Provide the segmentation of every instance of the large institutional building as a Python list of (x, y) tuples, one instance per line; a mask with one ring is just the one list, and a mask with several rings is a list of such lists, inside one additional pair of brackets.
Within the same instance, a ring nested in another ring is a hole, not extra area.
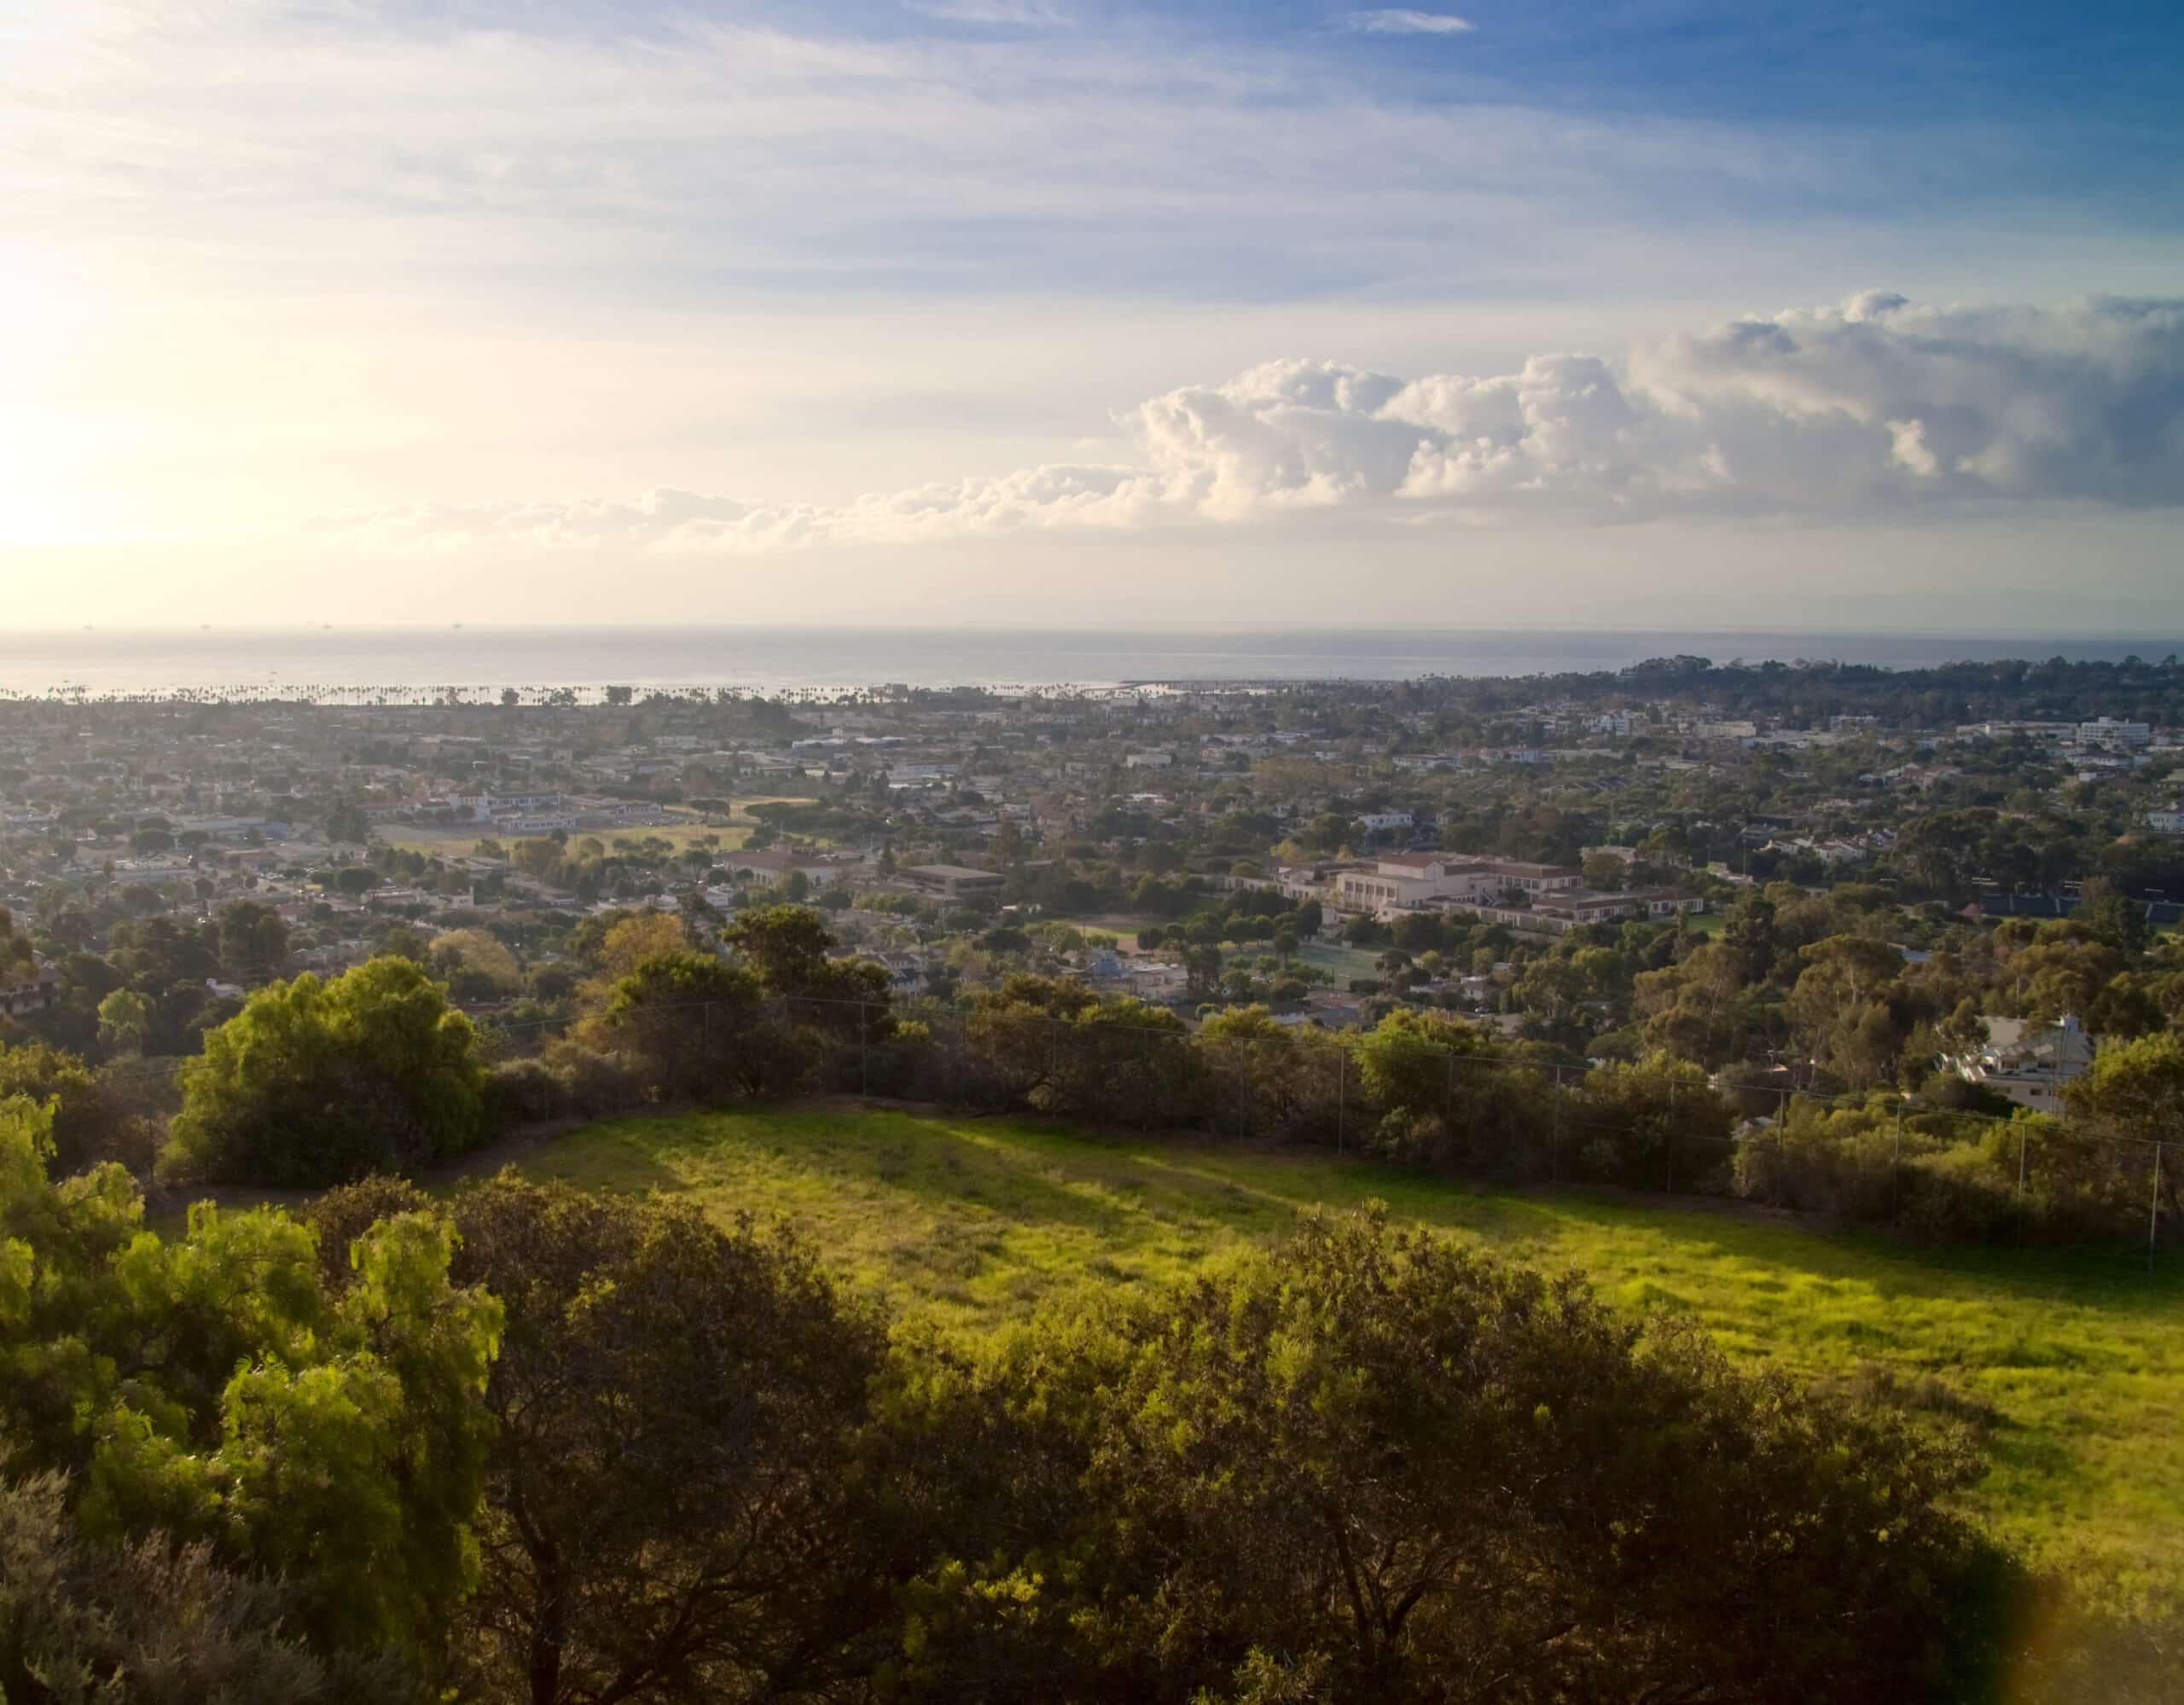
[(1582, 873), (1569, 867), (1438, 852), (1383, 855), (1369, 866), (1336, 872), (1332, 884), (1335, 903), (1342, 910), (1386, 916), (1403, 911), (1431, 908), (1465, 909), (1513, 926), (1561, 934), (1577, 926), (1627, 917), (1658, 917), (1704, 908), (1697, 895), (1654, 889), (1607, 892), (1585, 890)]

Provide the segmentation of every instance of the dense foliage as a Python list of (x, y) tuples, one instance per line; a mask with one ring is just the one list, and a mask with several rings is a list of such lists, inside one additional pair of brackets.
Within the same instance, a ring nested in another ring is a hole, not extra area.
[[(16, 1514), (56, 1572), (94, 1567), (54, 1525), (50, 1474), (67, 1476), (69, 1524), (86, 1544), (156, 1543), (154, 1549), (108, 1564), (77, 1627), (52, 1623), (38, 1637), (90, 1662), (102, 1648), (142, 1650), (159, 1638), (117, 1581), (131, 1575), (175, 1594), (212, 1593), (203, 1606), (176, 1602), (159, 1615), (218, 1619), (218, 1597), (252, 1598), (213, 1579), (224, 1569), (278, 1575), (283, 1627), (328, 1662), (394, 1663), (423, 1675), (442, 1667), (452, 1612), (477, 1575), (471, 1525), (483, 1482), (488, 1420), (479, 1402), (502, 1318), (498, 1302), (450, 1279), (452, 1232), (434, 1216), (408, 1213), (377, 1222), (356, 1242), (353, 1282), (337, 1297), (323, 1280), (313, 1236), (268, 1209), (230, 1215), (199, 1204), (183, 1238), (167, 1241), (142, 1230), (141, 1198), (124, 1171), (110, 1164), (54, 1184), (48, 1116), (20, 1099), (0, 1104), (0, 1481), (29, 1500)], [(0, 1656), (0, 1678), (30, 1670), (21, 1647)]]
[[(2184, 1220), (2184, 1165), (2153, 1163), (2184, 1114), (2184, 1043), (2167, 1021), (2184, 988), (2170, 956), (2130, 960), (2077, 923), (2004, 927), (1984, 966), (1949, 950), (1913, 956), (1878, 931), (1871, 894), (1849, 888), (1823, 899), (1776, 889), (1748, 896), (1712, 939), (1628, 924), (1530, 961), (1511, 993), (1531, 1010), (1514, 1036), (1449, 1007), (1386, 1000), (1357, 1030), (1332, 1037), (1260, 1005), (1206, 1009), (1194, 1030), (1171, 1007), (1104, 993), (1076, 977), (1018, 972), (951, 1006), (896, 999), (880, 966), (839, 956), (822, 913), (785, 905), (745, 912), (728, 932), (732, 956), (692, 945), (686, 925), (656, 912), (598, 920), (575, 1024), (526, 1048), (477, 1033), (416, 965), (384, 958), (323, 986), (310, 977), (258, 992), (189, 1064), (164, 1164), (169, 1177), (322, 1185), (380, 1170), (411, 1175), (514, 1125), (668, 1101), (712, 1102), (830, 1089), (1043, 1112), (1095, 1122), (1331, 1143), (1440, 1172), (1722, 1192), (1947, 1238), (2141, 1238)], [(1943, 1066), (1985, 1038), (1983, 1004), (2045, 1018), (2086, 1009), (2115, 1019), (2113, 1038), (2056, 1115), (2018, 1114)], [(142, 1149), (151, 1123), (69, 1055), (29, 1046), (0, 1053), (0, 1086), (57, 1098), (65, 1161)], [(1623, 1026), (1572, 1047), (1565, 1038), (1627, 1014)]]
[(964, 1476), (1000, 1481), (1007, 1497), (965, 1495), (986, 1517), (981, 1546), (936, 1579), (911, 1671), (937, 1698), (966, 1672), (979, 1679), (973, 1696), (1159, 1700), (1908, 1699), (1975, 1691), (2000, 1563), (1938, 1501), (1972, 1467), (1954, 1446), (1922, 1441), (1896, 1419), (1809, 1401), (1780, 1382), (1739, 1377), (1689, 1331), (1616, 1321), (1572, 1279), (1553, 1283), (1365, 1220), (1308, 1219), (1285, 1246), (1153, 1301), (1092, 1307), (1044, 1319), (934, 1401)]
[(460, 1153), (481, 1137), (484, 1077), (470, 1020), (448, 1006), (444, 989), (411, 961), (384, 956), (324, 983), (310, 974), (258, 990), (235, 1018), (207, 1035), (205, 1053), (188, 1063), (182, 1074), (183, 1100), (164, 1164), (177, 1174), (267, 1185), (321, 1186), (351, 1180), (375, 1170), (410, 1171)]

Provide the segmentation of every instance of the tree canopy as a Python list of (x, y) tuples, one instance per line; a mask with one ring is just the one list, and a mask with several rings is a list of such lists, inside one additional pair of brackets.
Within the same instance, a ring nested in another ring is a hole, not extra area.
[(408, 1172), (464, 1151), (481, 1137), (484, 1076), (470, 1020), (448, 1006), (444, 989), (411, 960), (382, 956), (325, 983), (309, 974), (255, 991), (238, 1015), (206, 1035), (205, 1053), (182, 1069), (183, 1101), (162, 1164), (171, 1174), (276, 1186), (324, 1186), (379, 1171)]

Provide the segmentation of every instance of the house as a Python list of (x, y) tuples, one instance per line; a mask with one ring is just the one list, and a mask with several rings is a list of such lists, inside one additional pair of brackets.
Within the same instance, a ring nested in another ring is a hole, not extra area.
[(159, 889), (191, 888), (204, 872), (186, 860), (148, 857), (116, 861), (113, 873), (114, 883), (119, 886), (140, 885)]
[(2067, 1014), (2052, 1024), (1998, 1017), (1983, 1018), (1988, 1031), (1987, 1042), (1957, 1057), (1953, 1063), (1960, 1076), (2023, 1107), (2048, 1112), (2059, 1110), (2063, 1087), (2091, 1068), (2097, 1041), (2085, 1031), (2075, 1016)]
[(1636, 845), (1610, 844), (1582, 847), (1580, 855), (1586, 859), (1597, 855), (1613, 858), (1627, 866), (1644, 862), (1663, 867), (1687, 868), (1691, 863), (1687, 855), (1665, 850), (1643, 853)]
[(1484, 904), (1473, 908), (1480, 918), (1517, 930), (1561, 936), (1580, 927), (1635, 917), (1657, 919), (1704, 910), (1705, 902), (1702, 896), (1664, 888), (1606, 892), (1572, 888), (1549, 892), (1525, 906)]
[(485, 792), (475, 793), (453, 792), (444, 796), (444, 806), (455, 819), (491, 824), (497, 821), (558, 811), (566, 804), (566, 795), (558, 791), (496, 794)]
[(1170, 962), (1134, 961), (1130, 967), (1127, 981), (1130, 992), (1140, 1000), (1159, 1001), (1172, 999), (1186, 992), (1189, 978), (1185, 966)]
[(0, 985), (0, 1013), (12, 1018), (52, 1011), (60, 1004), (62, 981), (57, 969), (40, 962), (33, 976), (12, 984)]
[(921, 954), (897, 952), (880, 954), (877, 959), (888, 971), (891, 989), (898, 993), (915, 992), (922, 987), (926, 971), (926, 960)]
[(2147, 811), (2145, 820), (2149, 828), (2158, 832), (2170, 834), (2184, 834), (2184, 808), (2172, 804), (2169, 809)]
[(952, 865), (932, 865), (911, 867), (903, 873), (904, 879), (916, 885), (954, 900), (978, 894), (997, 892), (1005, 884), (1006, 877), (997, 873)]
[(783, 885), (795, 874), (802, 873), (810, 889), (818, 890), (834, 884), (851, 872), (852, 867), (810, 860), (793, 853), (767, 849), (754, 850), (741, 850), (724, 855), (724, 863), (733, 873), (746, 879), (750, 886), (768, 890)]

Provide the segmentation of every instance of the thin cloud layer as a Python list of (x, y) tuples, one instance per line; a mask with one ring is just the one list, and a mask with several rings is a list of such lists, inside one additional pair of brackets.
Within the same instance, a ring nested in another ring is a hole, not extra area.
[(1380, 35), (1453, 34), (1473, 32), (1477, 26), (1459, 15), (1432, 13), (1414, 9), (1377, 9), (1350, 12), (1344, 19), (1344, 27), (1354, 32)]
[(1982, 501), (2151, 507), (2184, 502), (2184, 301), (2091, 300), (2065, 307), (1930, 307), (1872, 292), (1840, 303), (1641, 345), (1618, 364), (1589, 354), (1539, 354), (1511, 374), (1402, 377), (1302, 358), (1269, 362), (1221, 384), (1184, 387), (1144, 402), (1124, 420), (1143, 455), (1138, 466), (1051, 465), (862, 497), (841, 506), (776, 506), (662, 488), (637, 501), (420, 507), (328, 523), (322, 534), (344, 544), (386, 550), (605, 548), (710, 552), (915, 542), (1030, 531), (1261, 525), (1316, 511), (1393, 519), (1612, 521), (1674, 515), (1903, 515)]

